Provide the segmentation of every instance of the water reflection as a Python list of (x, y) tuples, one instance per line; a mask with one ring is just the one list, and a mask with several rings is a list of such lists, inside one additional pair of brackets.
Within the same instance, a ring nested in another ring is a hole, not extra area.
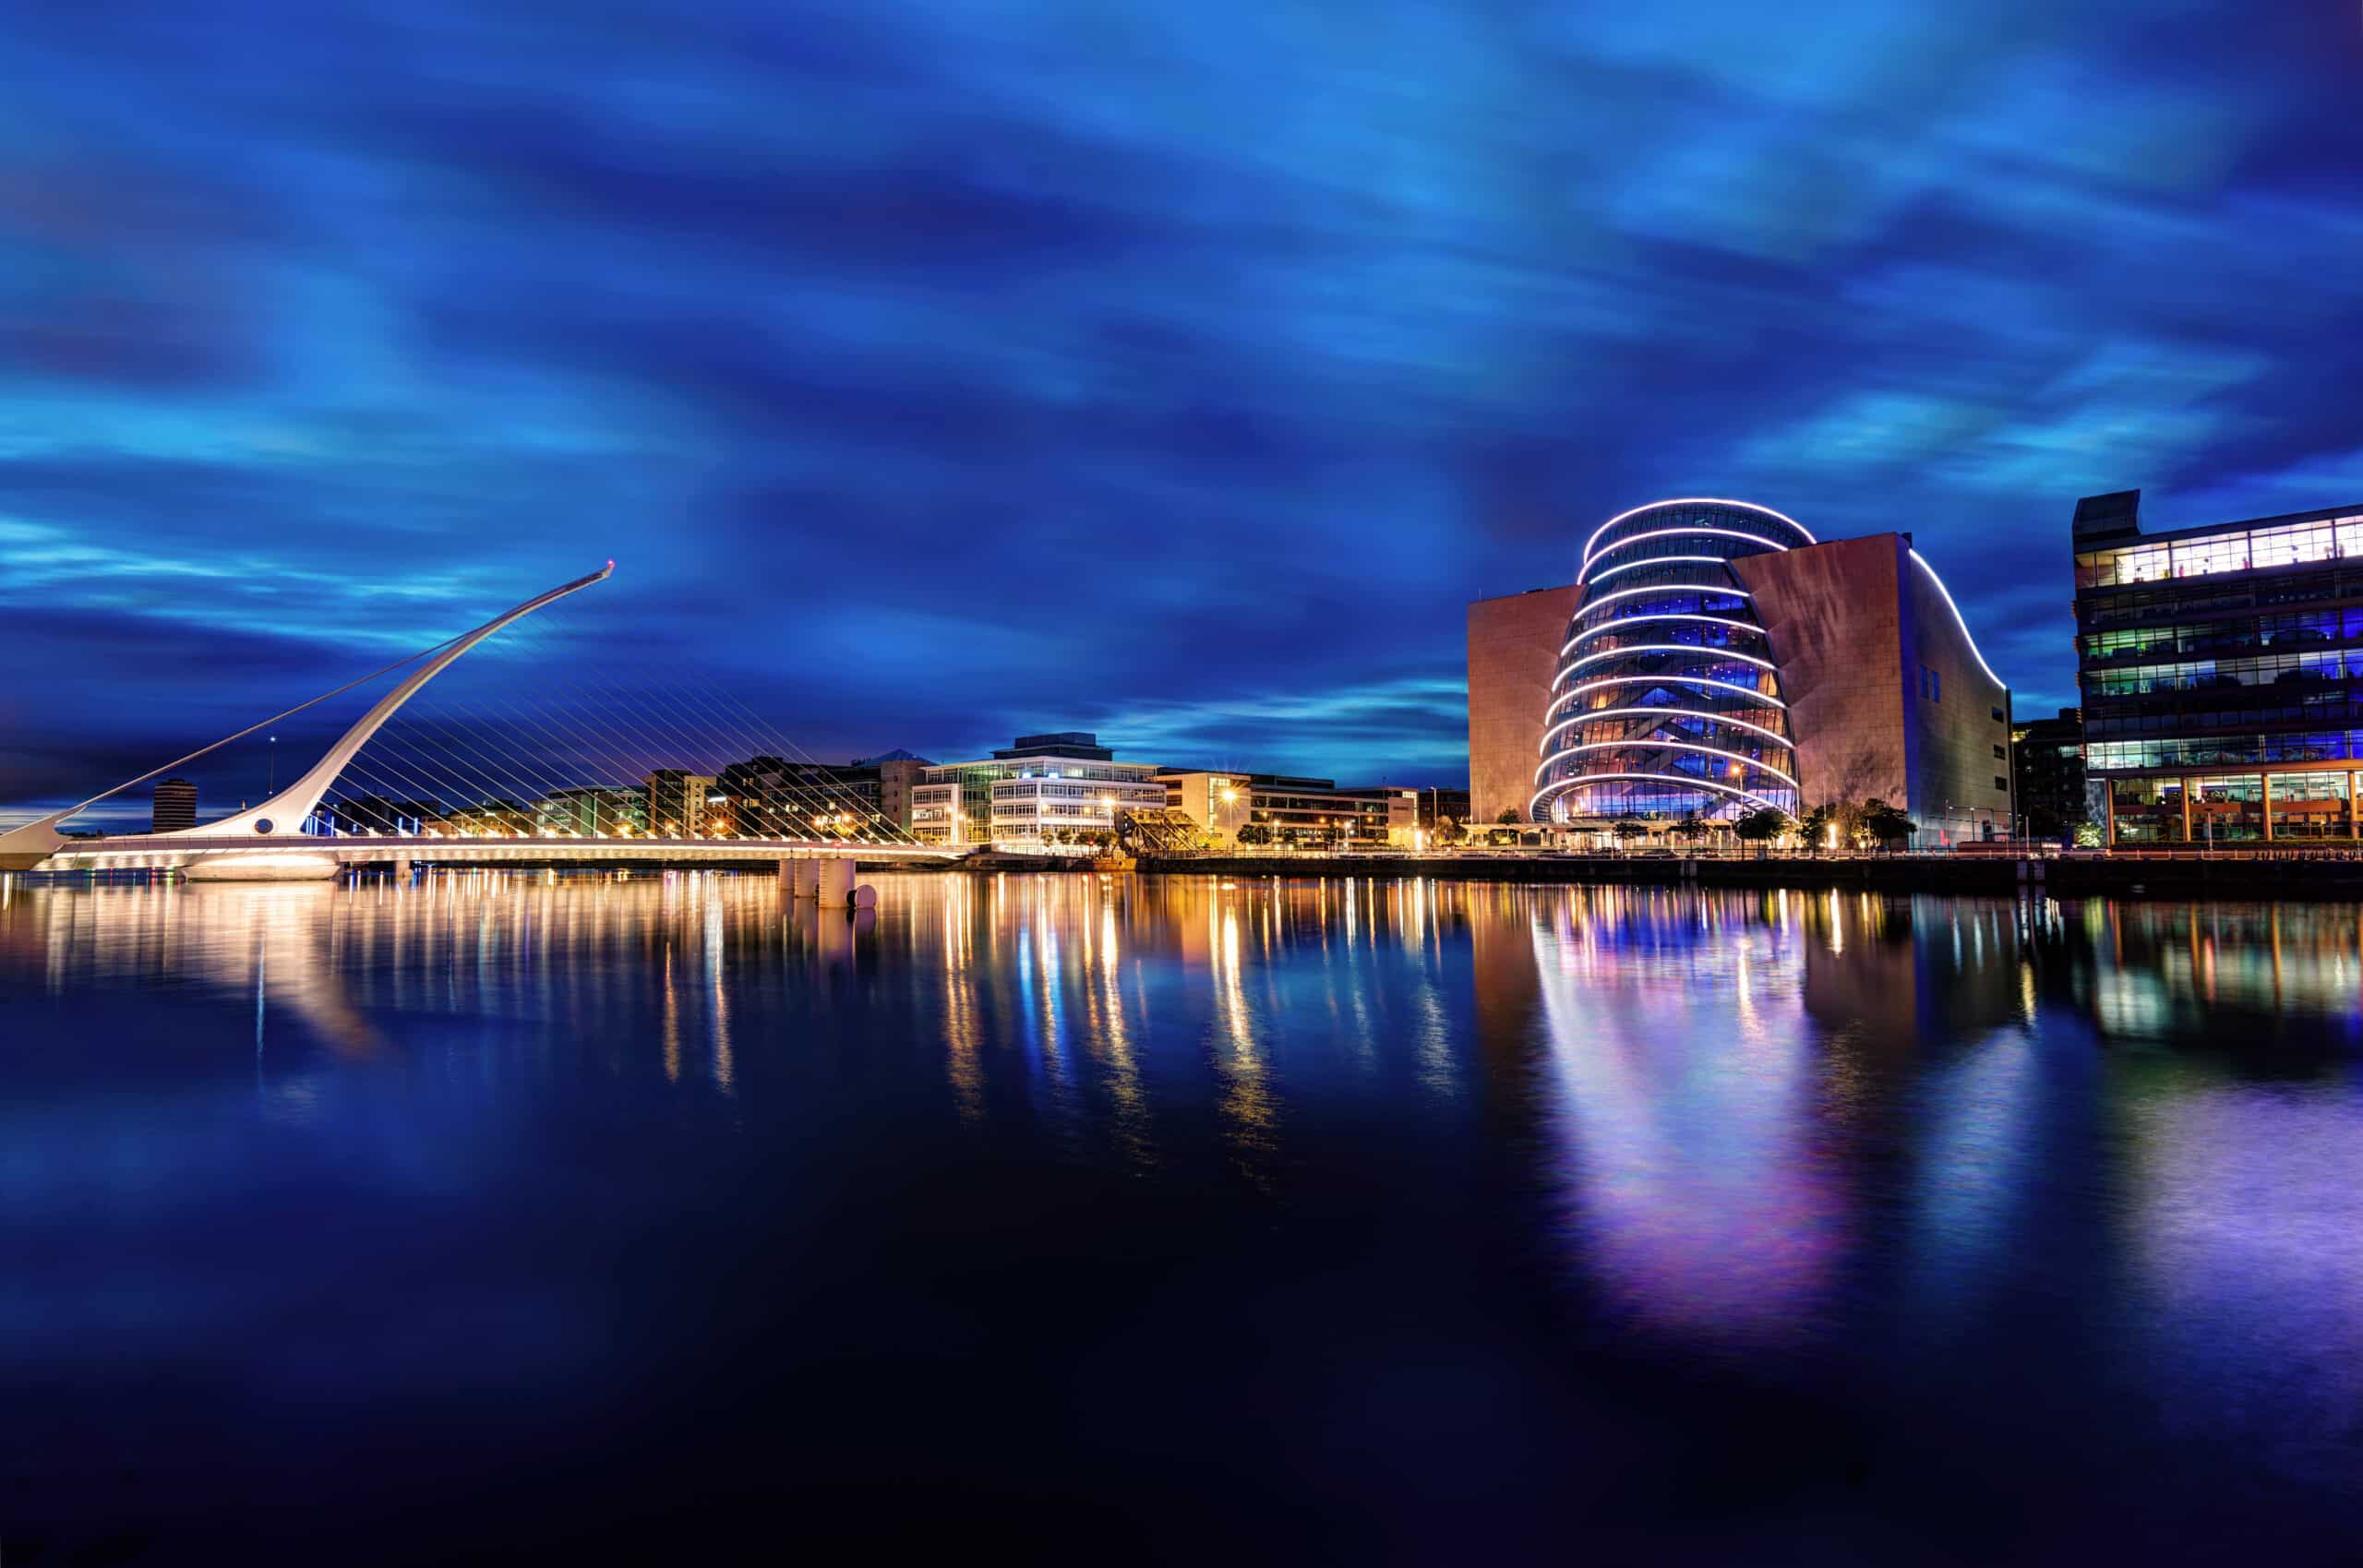
[[(613, 880), (485, 872), (352, 886), (0, 886), (0, 987), (16, 1039), (40, 1038), (88, 1101), (218, 1073), (274, 1124), (339, 1129), (345, 1158), (402, 1160), (404, 1179), (457, 1191), (499, 1131), (595, 1096), (621, 1124), (660, 1111), (707, 1139), (765, 1133), (790, 1153), (841, 1135), (921, 1162), (957, 1147), (1111, 1171), (1291, 1213), (1313, 1193), (1343, 1206), (1351, 1171), (1407, 1172), (1527, 1226), (1569, 1287), (1620, 1332), (1737, 1356), (1997, 1357), (2020, 1316), (2184, 1420), (2329, 1454), (2363, 1390), (2363, 1104), (2355, 1071), (2363, 927), (2353, 906), (2080, 904), (1399, 881), (883, 876), (878, 910), (855, 917), (784, 900), (769, 879), (685, 875)], [(1, 1115), (0, 1201), (40, 1221), (55, 1173), (86, 1157), (76, 1125), (21, 1097)], [(154, 1059), (96, 1054), (78, 1018), (137, 1004)], [(234, 1048), (217, 1061), (215, 1017), (234, 1022)]]

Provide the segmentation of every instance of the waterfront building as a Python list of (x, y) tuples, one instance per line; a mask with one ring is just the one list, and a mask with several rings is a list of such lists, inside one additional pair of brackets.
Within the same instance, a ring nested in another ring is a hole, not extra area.
[[(1339, 793), (1361, 801), (1372, 802), (1383, 812), (1383, 842), (1392, 847), (1411, 847), (1424, 844), (1420, 818), (1421, 792), (1409, 787), (1379, 785), (1348, 789)], [(1357, 824), (1366, 830), (1378, 820), (1378, 813), (1366, 808), (1357, 819)]]
[(2072, 518), (2079, 667), (2087, 775), (2100, 784), (2107, 839), (2114, 844), (2258, 843), (2354, 838), (2363, 757), (2363, 504), (2144, 533), (2138, 489), (2082, 498)]
[(646, 827), (646, 795), (642, 789), (607, 785), (583, 785), (550, 792), (535, 803), (533, 830), (538, 833), (568, 833), (589, 837), (642, 833)]
[(1268, 830), (1273, 843), (1303, 847), (1408, 845), (1418, 824), (1419, 793), (1407, 787), (1339, 788), (1332, 779), (1247, 772), (1166, 769), (1156, 774), (1167, 790), (1166, 806), (1188, 814), (1218, 846), (1236, 844), (1239, 828), (1252, 824)]
[(931, 764), (907, 751), (898, 751), (839, 765), (764, 754), (728, 765), (707, 783), (702, 815), (705, 832), (740, 836), (796, 836), (817, 828), (846, 832), (890, 832), (909, 828), (909, 790)]
[(1465, 825), (1469, 821), (1472, 808), (1472, 795), (1469, 789), (1422, 787), (1416, 792), (1416, 826), (1431, 834), (1447, 822)]
[(514, 800), (498, 799), (452, 809), (421, 823), (423, 832), (451, 837), (473, 836), (517, 837), (533, 832), (534, 812)]
[(1030, 848), (1043, 844), (1058, 831), (1112, 829), (1115, 814), (1125, 809), (1165, 808), (1168, 795), (1155, 764), (1122, 762), (1089, 732), (1058, 732), (1024, 736), (981, 760), (923, 766), (918, 782), (908, 786), (912, 833), (922, 842), (937, 844), (1010, 844)]
[(2081, 822), (2100, 820), (2103, 813), (2091, 809), (2086, 797), (2086, 776), (2082, 759), (2083, 726), (2080, 709), (2059, 709), (2057, 718), (2028, 721), (2015, 724), (2011, 733), (2014, 788), (2023, 834), (2041, 839), (2070, 836)]
[(1748, 502), (1692, 498), (1657, 502), (1611, 517), (1586, 539), (1576, 584), (1470, 604), (1469, 636), (1472, 813), (1483, 824), (1512, 809), (1527, 820), (1585, 827), (1626, 818), (1730, 820), (1768, 806), (1796, 815), (1817, 805), (1882, 798), (1913, 819), (1923, 845), (2008, 835), (2012, 816), (2008, 686), (1985, 664), (1951, 597), (1906, 533), (1822, 542), (1788, 516)]
[(906, 832), (910, 828), (910, 789), (924, 778), (926, 770), (933, 765), (929, 760), (901, 748), (872, 758), (857, 760), (838, 772), (874, 779), (874, 808), (882, 820)]
[(1467, 689), (1470, 780), (1469, 801), (1460, 821), (1493, 823), (1505, 811), (1517, 811), (1522, 820), (1533, 791), (1542, 714), (1551, 701), (1558, 647), (1581, 598), (1580, 589), (1571, 584), (1472, 602), (1467, 612)]
[(154, 788), (151, 813), (151, 832), (160, 832), (193, 829), (196, 824), (197, 786), (190, 781), (176, 776), (158, 782)]
[(1226, 846), (1235, 844), (1237, 829), (1250, 820), (1253, 790), (1251, 775), (1238, 772), (1198, 770), (1164, 770), (1156, 776), (1166, 788), (1166, 806), (1189, 817), (1212, 844)]
[(652, 771), (643, 785), (643, 819), (651, 835), (668, 838), (688, 838), (699, 836), (705, 831), (706, 802), (715, 784), (715, 777), (676, 769)]

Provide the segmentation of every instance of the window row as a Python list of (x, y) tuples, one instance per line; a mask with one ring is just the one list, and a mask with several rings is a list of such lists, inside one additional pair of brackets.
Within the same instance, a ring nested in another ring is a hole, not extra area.
[(2116, 836), (2119, 843), (2210, 842), (2266, 837), (2268, 811), (2271, 835), (2275, 841), (2352, 836), (2354, 829), (2347, 775), (2340, 771), (2295, 773), (2213, 775), (2189, 779), (2116, 780), (2109, 794)]
[(2255, 763), (2342, 760), (2363, 755), (2363, 731), (2346, 730), (2267, 736), (2248, 735), (2165, 740), (2095, 742), (2087, 746), (2086, 761), (2090, 770), (2109, 771)]
[(2087, 736), (2122, 736), (2189, 733), (2224, 728), (2249, 729), (2273, 724), (2326, 724), (2363, 720), (2363, 695), (2350, 699), (2343, 695), (2333, 700), (2296, 706), (2275, 704), (2184, 711), (2166, 706), (2097, 715), (2088, 709), (2086, 722)]
[(2251, 606), (2311, 604), (2363, 597), (2363, 573), (2351, 569), (2342, 574), (2310, 573), (2287, 578), (2235, 580), (2213, 583), (2180, 584), (2152, 590), (2078, 598), (2078, 614), (2091, 626), (2117, 625), (2164, 615), (2189, 616)]
[(2083, 672), (2082, 688), (2088, 695), (2100, 698), (2136, 696), (2163, 691), (2197, 690), (2223, 687), (2273, 686), (2363, 677), (2363, 649), (2349, 652), (2331, 652), (2279, 654), (2243, 659), (2207, 660)]
[(2135, 545), (2078, 557), (2077, 580), (2080, 588), (2141, 582), (2289, 566), (2363, 555), (2363, 515), (2215, 534), (2189, 540)]
[(2261, 647), (2283, 648), (2320, 645), (2363, 639), (2363, 608), (2344, 610), (2329, 609), (2201, 623), (2156, 626), (2127, 630), (2087, 633), (2079, 640), (2080, 653), (2089, 661), (2143, 656), (2217, 652)]

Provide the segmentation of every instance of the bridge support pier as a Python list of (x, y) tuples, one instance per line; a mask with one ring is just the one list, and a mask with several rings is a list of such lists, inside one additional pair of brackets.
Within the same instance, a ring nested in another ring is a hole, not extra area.
[(395, 880), (407, 882), (413, 875), (413, 861), (405, 856), (397, 856), (392, 863), (392, 873)]
[(855, 883), (855, 868), (852, 859), (834, 857), (811, 862), (817, 873), (815, 890), (821, 906), (824, 908), (845, 908), (852, 904)]
[(787, 895), (796, 898), (812, 898), (818, 892), (821, 863), (811, 858), (782, 858), (778, 863), (781, 883)]

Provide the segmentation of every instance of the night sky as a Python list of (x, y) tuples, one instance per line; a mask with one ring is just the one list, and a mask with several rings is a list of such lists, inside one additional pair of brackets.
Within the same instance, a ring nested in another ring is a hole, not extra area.
[[(616, 557), (615, 580), (569, 604), (572, 640), (642, 671), (693, 668), (738, 690), (816, 754), (973, 755), (1023, 729), (1093, 727), (1128, 757), (1415, 783), (1466, 777), (1461, 649), (1467, 599), (1571, 580), (1581, 538), (1605, 514), (1669, 494), (1738, 496), (1784, 509), (1821, 534), (1913, 530), (2027, 714), (2073, 701), (2068, 517), (2081, 494), (2140, 485), (2153, 528), (2363, 500), (2363, 33), (2353, 1), (1820, 0), (1818, 4), (32, 4), (9, 6), (0, 67), (0, 803), (73, 800)], [(248, 745), (205, 764), (209, 809), (263, 767)]]

